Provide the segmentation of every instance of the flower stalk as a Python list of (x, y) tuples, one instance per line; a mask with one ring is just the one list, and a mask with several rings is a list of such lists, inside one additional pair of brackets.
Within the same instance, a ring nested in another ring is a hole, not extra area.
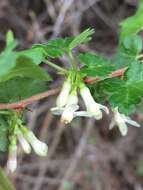
[(55, 64), (48, 60), (44, 60), (44, 63), (48, 64), (50, 66), (60, 72), (64, 74), (68, 73), (67, 72), (67, 70)]

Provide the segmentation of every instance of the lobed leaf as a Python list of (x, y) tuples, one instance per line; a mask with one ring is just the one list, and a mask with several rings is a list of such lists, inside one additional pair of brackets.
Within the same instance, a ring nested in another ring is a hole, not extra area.
[(81, 69), (82, 74), (83, 72), (85, 76), (102, 77), (107, 77), (114, 69), (114, 67), (109, 60), (101, 56), (95, 55), (97, 54), (88, 53), (84, 53), (79, 55), (79, 60), (86, 66)]
[(141, 53), (142, 49), (142, 40), (140, 36), (138, 35), (132, 35), (130, 36), (129, 36), (125, 38), (124, 39), (119, 45), (118, 50), (117, 48), (117, 52), (112, 61), (115, 65), (115, 66), (117, 69), (128, 66), (135, 60), (136, 60), (140, 53)]
[(120, 39), (121, 41), (126, 37), (130, 35), (132, 35), (136, 34), (140, 31), (143, 30), (143, 0), (140, 0), (139, 3), (138, 9), (135, 15), (132, 16), (127, 18), (127, 19), (124, 20), (120, 23), (121, 27)]
[(126, 74), (125, 79), (126, 80), (116, 79), (109, 79), (105, 81), (103, 85), (103, 89), (106, 90), (106, 91), (110, 98), (109, 99), (110, 102), (112, 106), (117, 107), (119, 107), (119, 110), (127, 115), (134, 111), (136, 107), (136, 105), (140, 103), (143, 95), (143, 65), (138, 61), (134, 61), (130, 66)]

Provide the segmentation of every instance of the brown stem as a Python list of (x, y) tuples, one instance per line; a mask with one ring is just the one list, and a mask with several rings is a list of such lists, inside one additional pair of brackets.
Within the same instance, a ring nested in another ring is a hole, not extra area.
[[(109, 75), (107, 78), (122, 77), (123, 77), (124, 74), (127, 69), (127, 67), (114, 71), (110, 74)], [(98, 77), (86, 77), (84, 80), (85, 83), (88, 84), (92, 84), (98, 81), (103, 80), (102, 78)]]
[[(18, 102), (10, 103), (0, 103), (0, 110), (9, 109), (15, 109), (19, 110), (20, 108), (20, 110), (24, 109), (27, 105), (31, 104), (35, 101), (37, 101), (41, 99), (45, 98), (49, 96), (57, 94), (59, 91), (59, 89), (52, 89), (52, 90), (32, 96), (29, 98), (22, 100)], [(111, 73), (107, 78), (119, 77), (123, 77), (124, 74), (127, 68), (127, 67), (120, 69)], [(102, 78), (98, 77), (88, 77), (84, 79), (85, 83), (90, 84), (92, 84), (98, 81), (103, 80)]]
[(50, 96), (53, 95), (57, 94), (59, 91), (59, 89), (54, 89), (50, 90), (46, 92), (41, 93), (30, 97), (30, 98), (25, 99), (18, 102), (10, 103), (0, 103), (0, 110), (9, 109), (24, 109), (27, 105), (31, 104), (35, 101), (37, 101)]

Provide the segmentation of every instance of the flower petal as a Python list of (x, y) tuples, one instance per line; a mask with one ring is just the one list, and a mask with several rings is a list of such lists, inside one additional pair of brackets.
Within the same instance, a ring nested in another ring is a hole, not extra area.
[(109, 126), (109, 130), (111, 130), (115, 127), (116, 123), (114, 119), (112, 119), (110, 125)]
[(16, 170), (17, 166), (17, 145), (15, 144), (11, 144), (9, 147), (9, 152), (7, 164), (7, 170), (11, 172), (14, 172)]
[(93, 117), (93, 115), (87, 111), (78, 111), (74, 113), (74, 116), (76, 117), (80, 116), (78, 117)]
[(19, 141), (21, 146), (23, 149), (25, 153), (30, 154), (31, 152), (31, 146), (30, 145), (24, 137), (21, 131), (19, 129), (19, 133), (17, 135)]
[(14, 154), (12, 155), (13, 154), (9, 155), (9, 158), (7, 162), (7, 170), (11, 172), (14, 172), (16, 170), (17, 166), (17, 161), (16, 154), (12, 153)]
[(64, 107), (66, 105), (68, 98), (71, 88), (71, 82), (68, 78), (63, 84), (61, 91), (58, 97), (57, 96), (56, 105), (59, 107)]
[(123, 136), (127, 135), (128, 129), (127, 124), (126, 126), (125, 122), (121, 122), (123, 123), (118, 123), (118, 127), (122, 135)]
[(53, 114), (56, 115), (61, 115), (63, 112), (65, 108), (55, 107), (54, 107), (50, 109)]
[(109, 110), (106, 106), (99, 104), (100, 109), (104, 110), (107, 114), (109, 114)]
[(62, 114), (61, 118), (61, 122), (65, 124), (67, 124), (71, 122), (73, 120), (74, 116), (74, 112), (79, 109), (79, 106), (76, 104), (71, 104), (73, 105), (69, 105), (65, 107), (65, 109)]
[(109, 111), (107, 107), (100, 104), (96, 102), (92, 96), (92, 95), (88, 87), (87, 87), (83, 84), (80, 88), (80, 93), (83, 99), (88, 112), (96, 119), (98, 119), (96, 120), (102, 119), (102, 113), (101, 109), (105, 111), (108, 115)]
[(36, 154), (42, 157), (45, 157), (47, 155), (48, 151), (48, 147), (45, 143), (40, 141), (41, 140), (36, 139), (38, 140), (34, 142), (31, 141), (31, 144)]
[(140, 127), (140, 123), (139, 125), (136, 121), (132, 120), (130, 117), (126, 117), (124, 118), (125, 122), (126, 122), (133, 126), (138, 127)]

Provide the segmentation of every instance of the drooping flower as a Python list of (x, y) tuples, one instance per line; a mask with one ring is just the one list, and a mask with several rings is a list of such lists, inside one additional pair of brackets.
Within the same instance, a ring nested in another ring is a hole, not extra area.
[(61, 122), (65, 124), (66, 124), (70, 123), (73, 119), (75, 115), (74, 115), (77, 109), (78, 110), (79, 108), (78, 103), (78, 99), (76, 90), (73, 90), (69, 95), (68, 97), (66, 106), (63, 108), (56, 107), (51, 109), (51, 110), (53, 113), (53, 114), (57, 115), (61, 115)]
[(124, 136), (126, 135), (128, 131), (128, 127), (126, 123), (130, 124), (131, 125), (136, 127), (140, 127), (140, 126), (137, 122), (133, 120), (129, 117), (128, 117), (123, 114), (119, 113), (118, 109), (117, 107), (113, 109), (114, 116), (109, 127), (109, 129), (111, 129), (115, 126), (117, 125), (123, 137)]
[(48, 151), (48, 146), (43, 142), (38, 139), (34, 134), (34, 133), (25, 127), (23, 127), (25, 126), (21, 127), (23, 134), (26, 139), (31, 145), (37, 155), (42, 156), (46, 156)]
[(8, 171), (13, 172), (16, 170), (17, 166), (17, 152), (16, 137), (14, 136), (10, 138), (9, 153), (8, 155), (7, 168)]
[(70, 122), (73, 120), (74, 116), (74, 112), (80, 107), (76, 104), (78, 104), (78, 99), (76, 90), (74, 90), (74, 92), (73, 90), (69, 96), (68, 95), (67, 103), (61, 117), (61, 122), (65, 124), (71, 123)]
[(71, 88), (71, 83), (70, 79), (67, 79), (63, 84), (61, 91), (58, 97), (57, 98), (56, 103), (57, 107), (64, 107), (66, 105), (67, 101)]
[[(73, 118), (80, 117), (89, 117), (90, 118), (94, 116), (89, 113), (90, 112), (84, 111), (76, 111), (80, 108), (79, 107), (78, 105), (70, 105), (72, 106), (68, 107), (68, 110), (71, 109), (70, 112), (70, 118), (75, 119)], [(62, 115), (65, 110), (65, 108), (61, 108), (55, 107), (56, 108), (51, 108), (52, 113), (55, 115)], [(67, 124), (70, 123), (72, 121), (71, 119), (69, 120), (68, 118), (68, 121), (71, 121), (67, 123), (65, 122), (63, 123)], [(73, 114), (71, 114), (72, 111)], [(65, 111), (67, 112), (67, 110)], [(67, 115), (67, 113), (65, 114)], [(67, 116), (65, 117), (67, 118)]]
[(84, 101), (85, 105), (87, 109), (87, 114), (88, 112), (87, 116), (89, 113), (89, 116), (94, 117), (98, 120), (102, 118), (102, 111), (100, 110), (104, 110), (108, 115), (109, 113), (109, 111), (107, 107), (100, 104), (96, 102), (95, 101), (92, 96), (88, 87), (86, 87), (83, 83), (80, 88), (80, 93)]

